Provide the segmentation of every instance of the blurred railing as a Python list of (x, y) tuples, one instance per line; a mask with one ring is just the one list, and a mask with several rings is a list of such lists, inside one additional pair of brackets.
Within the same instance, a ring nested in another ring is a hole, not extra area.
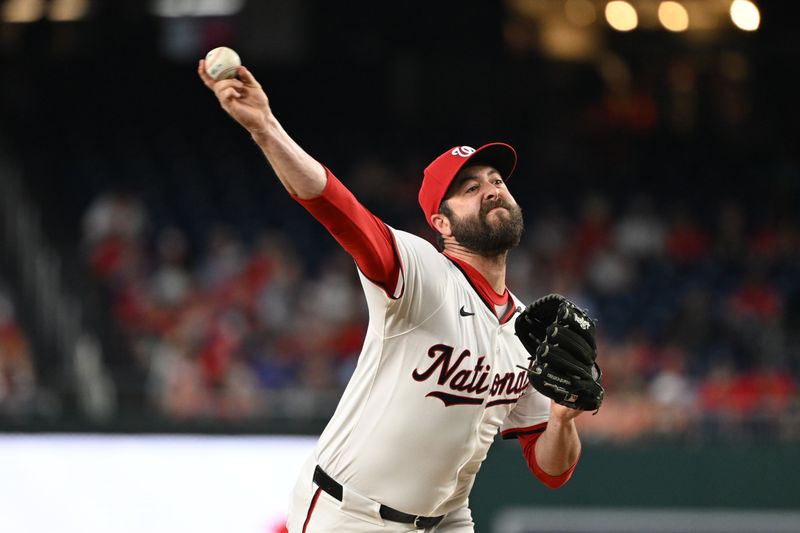
[(84, 327), (82, 305), (74, 291), (64, 283), (61, 262), (56, 252), (47, 243), (41, 227), (41, 217), (35, 206), (26, 200), (19, 172), (9, 158), (0, 152), (0, 255), (16, 292), (24, 326), (31, 338), (39, 381), (45, 386), (52, 388), (60, 408), (92, 420), (106, 419), (115, 412), (115, 386), (102, 362), (102, 353), (96, 336)]

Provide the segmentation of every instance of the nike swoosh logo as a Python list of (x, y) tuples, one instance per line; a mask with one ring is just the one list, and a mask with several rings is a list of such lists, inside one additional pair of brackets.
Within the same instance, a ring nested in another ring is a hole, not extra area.
[(465, 310), (464, 306), (462, 306), (459, 311), (460, 316), (464, 317), (476, 315), (475, 314), (474, 312), (470, 312)]

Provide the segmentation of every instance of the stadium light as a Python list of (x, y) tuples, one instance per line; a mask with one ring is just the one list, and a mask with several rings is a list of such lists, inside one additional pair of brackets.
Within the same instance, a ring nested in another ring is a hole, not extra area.
[(634, 7), (628, 2), (621, 0), (615, 0), (610, 2), (606, 5), (605, 12), (606, 19), (610, 26), (617, 31), (626, 32), (635, 29), (638, 25), (638, 16)]
[(44, 0), (8, 0), (2, 7), (2, 17), (3, 21), (13, 23), (29, 23), (37, 21), (42, 18), (44, 11)]
[(754, 31), (758, 29), (760, 25), (760, 12), (755, 4), (748, 0), (734, 0), (730, 7), (730, 15), (733, 22), (738, 28), (744, 31)]
[(151, 5), (151, 10), (156, 16), (172, 18), (189, 17), (222, 16), (231, 16), (240, 12), (244, 6), (246, 0), (154, 0)]
[(51, 21), (58, 22), (67, 22), (79, 20), (85, 17), (89, 9), (89, 0), (53, 0), (50, 5), (48, 17)]
[(687, 30), (689, 26), (689, 16), (685, 7), (681, 4), (675, 1), (662, 1), (658, 8), (658, 18), (662, 25), (668, 30), (674, 32), (682, 32)]

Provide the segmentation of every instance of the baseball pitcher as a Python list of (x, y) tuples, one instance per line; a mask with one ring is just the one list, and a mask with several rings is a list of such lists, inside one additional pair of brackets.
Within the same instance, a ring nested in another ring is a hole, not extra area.
[(354, 532), (427, 532), (468, 533), (475, 531), (467, 501), (475, 477), (498, 430), (504, 438), (517, 438), (531, 472), (548, 487), (556, 488), (567, 482), (577, 463), (581, 447), (574, 419), (585, 410), (598, 410), (603, 394), (596, 358), (595, 323), (585, 312), (558, 294), (546, 296), (525, 307), (505, 286), (507, 252), (519, 243), (523, 227), (522, 212), (505, 184), (518, 161), (515, 150), (505, 143), (491, 143), (479, 148), (456, 146), (440, 154), (424, 171), (418, 199), (427, 222), (438, 234), (441, 251), (420, 237), (389, 227), (359, 203), (341, 181), (294, 142), (274, 116), (267, 95), (247, 67), (239, 67), (238, 78), (216, 81), (208, 76), (201, 59), (197, 70), (205, 85), (214, 92), (224, 110), (248, 131), (265, 155), (286, 190), (324, 226), (355, 261), (369, 309), (369, 324), (358, 364), (334, 414), (298, 478), (290, 505), (288, 528), (291, 533)]

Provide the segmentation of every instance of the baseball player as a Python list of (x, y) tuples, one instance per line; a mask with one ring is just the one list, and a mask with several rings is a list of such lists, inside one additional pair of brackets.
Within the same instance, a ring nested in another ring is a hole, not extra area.
[(215, 81), (206, 74), (202, 59), (197, 70), (205, 85), (214, 92), (224, 110), (251, 134), (289, 194), (319, 220), (355, 261), (369, 309), (369, 324), (358, 364), (334, 414), (297, 481), (290, 505), (288, 528), (291, 533), (428, 531), (462, 533), (475, 531), (467, 501), (474, 479), (498, 430), (504, 438), (518, 438), (530, 469), (547, 487), (556, 488), (568, 481), (578, 460), (581, 447), (574, 420), (583, 410), (596, 409), (602, 399), (592, 320), (565, 298), (552, 294), (525, 308), (505, 286), (507, 252), (519, 242), (523, 226), (521, 210), (505, 185), (516, 165), (516, 151), (505, 143), (491, 143), (476, 149), (463, 145), (445, 151), (425, 169), (418, 199), (427, 221), (440, 237), (441, 252), (423, 238), (389, 227), (359, 203), (350, 191), (326, 168), (299, 147), (276, 120), (264, 91), (247, 67), (239, 67), (238, 79)]

